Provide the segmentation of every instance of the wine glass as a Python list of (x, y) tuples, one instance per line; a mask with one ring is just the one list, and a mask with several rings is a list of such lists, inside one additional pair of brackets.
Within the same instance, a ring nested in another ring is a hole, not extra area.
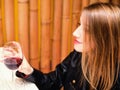
[(18, 70), (17, 69), (21, 64), (23, 60), (23, 57), (21, 48), (19, 43), (14, 41), (9, 41), (11, 42), (6, 43), (3, 48), (4, 58), (3, 58), (5, 66), (9, 69), (12, 70), (12, 82), (14, 79), (14, 71)]

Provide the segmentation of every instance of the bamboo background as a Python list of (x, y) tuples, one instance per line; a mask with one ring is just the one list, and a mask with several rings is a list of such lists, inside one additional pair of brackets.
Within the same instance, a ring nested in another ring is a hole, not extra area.
[(73, 51), (73, 41), (72, 32), (76, 29), (82, 9), (86, 6), (92, 3), (100, 1), (103, 2), (111, 2), (120, 4), (120, 0), (0, 0), (0, 46), (3, 46), (5, 42), (12, 41), (17, 41), (21, 44), (23, 51), (24, 54), (31, 65), (36, 68), (44, 72), (48, 72), (55, 69), (55, 66), (65, 58), (72, 49)]

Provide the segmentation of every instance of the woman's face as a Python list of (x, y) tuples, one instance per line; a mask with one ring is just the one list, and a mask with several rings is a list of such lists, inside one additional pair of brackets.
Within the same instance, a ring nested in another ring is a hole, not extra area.
[(80, 24), (77, 29), (73, 32), (73, 36), (75, 37), (74, 42), (74, 49), (79, 52), (82, 52), (83, 50), (83, 41), (84, 33), (84, 29), (85, 25), (84, 27), (85, 23), (84, 25), (85, 21), (83, 17), (84, 16), (81, 16), (80, 20)]

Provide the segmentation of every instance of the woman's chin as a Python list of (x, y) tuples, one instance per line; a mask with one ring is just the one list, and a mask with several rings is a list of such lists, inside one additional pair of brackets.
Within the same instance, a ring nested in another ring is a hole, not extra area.
[(82, 48), (74, 47), (74, 49), (78, 52), (82, 52), (83, 51)]

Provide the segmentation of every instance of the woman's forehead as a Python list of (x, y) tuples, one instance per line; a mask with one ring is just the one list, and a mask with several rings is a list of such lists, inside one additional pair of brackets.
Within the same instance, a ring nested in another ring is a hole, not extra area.
[(88, 26), (87, 19), (86, 15), (85, 14), (81, 14), (80, 19), (80, 23), (85, 26)]

